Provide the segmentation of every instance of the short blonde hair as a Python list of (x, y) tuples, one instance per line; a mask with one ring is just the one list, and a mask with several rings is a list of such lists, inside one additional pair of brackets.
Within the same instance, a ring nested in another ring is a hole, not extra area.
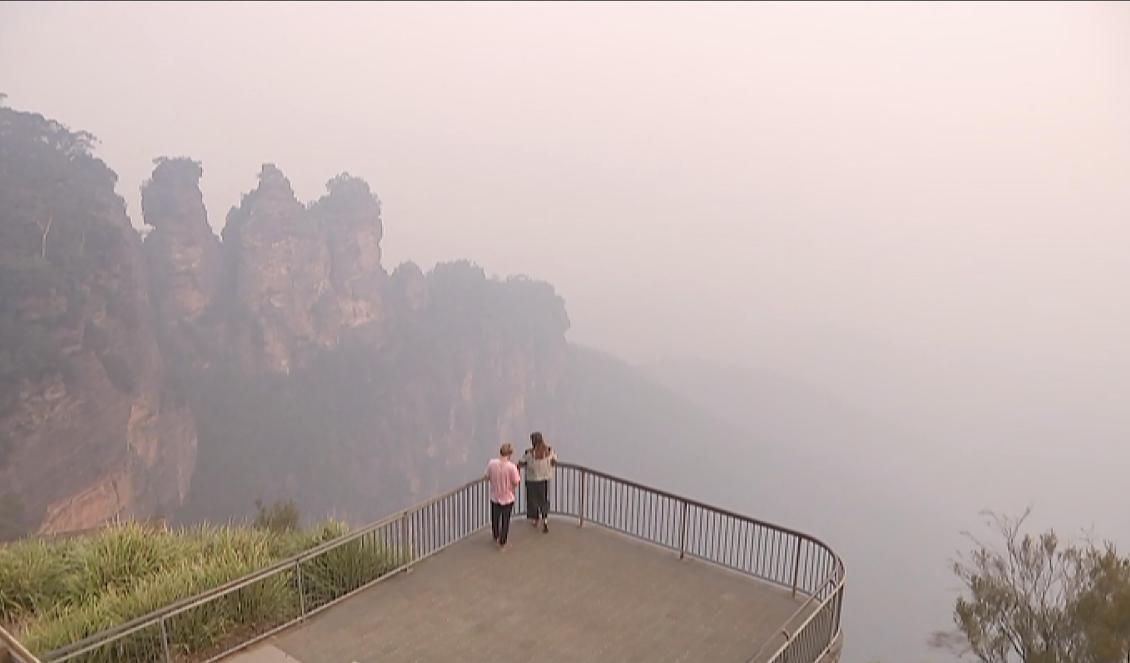
[(509, 456), (513, 455), (514, 451), (512, 444), (508, 442), (502, 444), (499, 451), (501, 456)]

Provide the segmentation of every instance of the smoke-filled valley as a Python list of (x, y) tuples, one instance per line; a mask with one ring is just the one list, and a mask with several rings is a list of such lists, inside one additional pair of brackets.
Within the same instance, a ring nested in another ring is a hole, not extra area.
[[(970, 589), (953, 565), (996, 535), (984, 527), (984, 509), (1015, 516), (1033, 508), (1025, 532), (1056, 531), (1059, 540), (1130, 546), (1122, 489), (1130, 462), (1130, 263), (1125, 259), (1130, 215), (1130, 6), (1112, 4), (624, 3), (567, 4), (0, 4), (0, 540), (65, 541), (120, 518), (157, 526), (256, 521), (261, 506), (294, 503), (304, 526), (329, 516), (359, 526), (478, 477), (505, 440), (524, 450), (532, 430), (542, 431), (561, 458), (810, 534), (844, 557), (843, 663), (1014, 662), (1023, 655), (981, 656), (951, 645)], [(1108, 599), (1130, 626), (1130, 573)], [(6, 564), (0, 545), (0, 591), (25, 568)], [(1126, 659), (1075, 654), (1054, 663), (1104, 663)], [(296, 531), (269, 559), (289, 555), (308, 533)]]

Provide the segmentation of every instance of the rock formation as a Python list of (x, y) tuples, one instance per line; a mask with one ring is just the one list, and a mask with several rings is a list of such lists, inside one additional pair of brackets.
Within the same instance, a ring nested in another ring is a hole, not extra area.
[(130, 225), (123, 201), (114, 192), (116, 175), (90, 154), (90, 138), (37, 115), (0, 108), (0, 497), (4, 502), (4, 530), (60, 531), (86, 527), (116, 516), (146, 517), (173, 512), (186, 498), (194, 465), (197, 437), (187, 405), (166, 392), (164, 367), (153, 330), (146, 274), (139, 237)]
[(208, 221), (199, 182), (203, 172), (200, 164), (186, 158), (165, 159), (157, 159), (152, 177), (142, 186), (142, 206), (145, 223), (153, 229), (144, 240), (144, 250), (150, 278), (150, 287), (162, 349), (168, 362), (178, 370), (194, 372), (208, 367), (217, 354), (216, 346), (222, 321), (215, 307), (222, 267), (221, 246)]
[(337, 339), (332, 310), (335, 303), (330, 281), (331, 262), (327, 242), (318, 225), (295, 196), (289, 181), (274, 164), (265, 164), (260, 173), (258, 187), (244, 196), (240, 205), (229, 212), (223, 234), (227, 273), (227, 286), (233, 299), (231, 306), (241, 314), (233, 323), (236, 345), (246, 370), (263, 369), (287, 375), (297, 366), (303, 355), (319, 347), (331, 347)]
[(325, 233), (330, 254), (331, 264), (330, 278), (337, 300), (337, 322), (343, 332), (368, 325), (373, 331), (381, 319), (383, 290), (388, 277), (381, 264), (381, 240), (384, 232), (380, 214), (380, 203), (365, 181), (346, 174), (341, 174), (327, 182), (327, 194), (310, 206), (311, 213)]
[(143, 242), (129, 222), (111, 170), (90, 155), (90, 140), (38, 116), (2, 109), (0, 129), (0, 525), (0, 538), (27, 530), (49, 532), (89, 527), (115, 516), (225, 519), (247, 513), (257, 499), (294, 499), (310, 516), (331, 513), (364, 521), (465, 479), (506, 439), (520, 444), (536, 421), (544, 421), (563, 361), (568, 317), (553, 287), (523, 278), (494, 280), (470, 262), (445, 263), (426, 273), (410, 262), (388, 274), (382, 263), (380, 202), (363, 180), (343, 173), (328, 181), (326, 194), (308, 205), (300, 202), (280, 168), (264, 164), (256, 187), (229, 212), (221, 240), (211, 230), (199, 185), (203, 167), (189, 158), (159, 158), (141, 193), (144, 220), (152, 229)]

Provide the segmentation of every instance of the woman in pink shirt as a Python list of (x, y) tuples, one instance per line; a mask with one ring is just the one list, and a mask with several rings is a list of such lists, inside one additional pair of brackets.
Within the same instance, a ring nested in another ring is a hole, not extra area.
[(510, 460), (513, 453), (513, 447), (509, 442), (500, 446), (500, 457), (490, 460), (486, 470), (486, 476), (490, 485), (491, 517), (493, 539), (499, 544), (500, 549), (504, 550), (507, 542), (510, 521), (515, 499), (515, 489), (521, 481), (518, 469)]

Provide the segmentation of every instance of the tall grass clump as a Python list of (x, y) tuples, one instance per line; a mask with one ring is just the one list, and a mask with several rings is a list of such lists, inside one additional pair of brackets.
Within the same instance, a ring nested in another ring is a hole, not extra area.
[(279, 501), (269, 504), (264, 504), (260, 499), (254, 502), (258, 513), (253, 523), (255, 527), (266, 529), (277, 532), (287, 532), (299, 529), (300, 513), (297, 505), (293, 500)]
[[(249, 526), (200, 526), (176, 530), (154, 529), (131, 523), (116, 525), (89, 535), (65, 539), (26, 540), (0, 547), (0, 620), (31, 650), (41, 655), (258, 572), (348, 533), (344, 524), (330, 521), (306, 530)], [(351, 591), (399, 566), (398, 560), (373, 542), (363, 546), (358, 538), (302, 563), (304, 578), (302, 597), (294, 564), (262, 575), (208, 600), (166, 616), (165, 625), (171, 654), (178, 660), (198, 660), (239, 640), (297, 619), (304, 599), (308, 609)], [(90, 663), (148, 661), (164, 658), (160, 627), (148, 627), (131, 633), (78, 659)]]
[(357, 589), (383, 576), (402, 565), (407, 560), (384, 546), (382, 542), (366, 536), (360, 536), (337, 546), (317, 556), (302, 561), (303, 587), (307, 609), (316, 608)]
[(10, 624), (49, 610), (68, 597), (67, 560), (59, 546), (50, 541), (38, 540), (30, 540), (0, 547), (0, 621)]

